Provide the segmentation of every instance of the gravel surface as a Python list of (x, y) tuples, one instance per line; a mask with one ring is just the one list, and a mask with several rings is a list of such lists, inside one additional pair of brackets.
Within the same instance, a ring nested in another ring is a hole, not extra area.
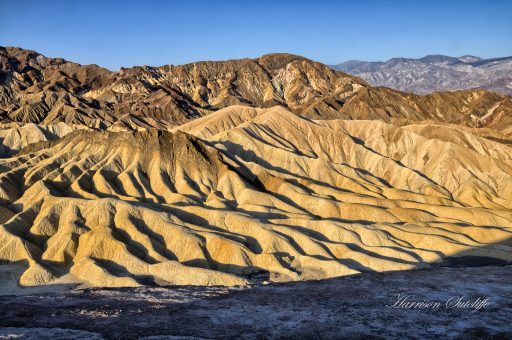
[(60, 293), (45, 293), (20, 296), (0, 296), (0, 338), (12, 337), (40, 339), (74, 338), (121, 338), (132, 339), (148, 337), (183, 338), (355, 338), (359, 337), (382, 338), (481, 338), (512, 339), (512, 266), (489, 266), (472, 268), (440, 268), (384, 273), (369, 273), (327, 280), (253, 286), (246, 288), (204, 287), (182, 287), (72, 290)]

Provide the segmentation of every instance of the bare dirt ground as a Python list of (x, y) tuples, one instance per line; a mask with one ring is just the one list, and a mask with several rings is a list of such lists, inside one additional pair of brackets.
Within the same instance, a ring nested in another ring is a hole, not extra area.
[[(0, 296), (0, 337), (46, 339), (120, 338), (131, 339), (148, 337), (155, 338), (349, 338), (462, 338), (512, 339), (512, 266), (488, 266), (472, 268), (439, 268), (387, 273), (370, 273), (328, 280), (251, 286), (246, 288), (204, 287), (186, 287), (71, 290), (58, 293), (32, 293), (28, 295)], [(397, 294), (407, 299), (400, 305)]]

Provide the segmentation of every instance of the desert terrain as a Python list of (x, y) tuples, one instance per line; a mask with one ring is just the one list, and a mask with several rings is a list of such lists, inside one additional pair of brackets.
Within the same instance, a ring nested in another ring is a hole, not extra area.
[[(94, 65), (81, 65), (22, 49), (0, 47), (0, 291), (4, 314), (1, 336), (28, 331), (21, 329), (33, 313), (45, 314), (30, 326), (60, 332), (89, 331), (88, 336), (120, 337), (125, 331), (136, 335), (161, 335), (163, 311), (178, 310), (167, 322), (179, 323), (184, 314), (211, 324), (212, 337), (219, 336), (227, 323), (237, 326), (224, 335), (235, 338), (238, 330), (258, 334), (257, 321), (239, 322), (240, 314), (276, 308), (297, 315), (281, 320), (284, 334), (294, 335), (307, 326), (312, 337), (316, 332), (333, 337), (340, 322), (347, 335), (361, 335), (360, 324), (346, 324), (365, 312), (361, 295), (372, 285), (382, 285), (369, 302), (371, 317), (367, 325), (406, 315), (419, 323), (426, 313), (384, 309), (383, 302), (397, 286), (407, 284), (412, 292), (443, 299), (457, 290), (492, 296), (496, 304), (484, 313), (462, 314), (460, 323), (441, 326), (427, 334), (511, 336), (500, 326), (510, 315), (510, 263), (512, 259), (512, 97), (483, 90), (468, 90), (420, 95), (372, 86), (362, 80), (303, 57), (274, 53), (257, 58), (159, 67), (139, 66), (114, 72)], [(147, 326), (122, 324), (110, 329), (100, 329), (100, 322), (127, 317), (121, 310), (129, 295), (128, 314), (149, 309), (148, 323), (157, 330), (146, 333)], [(165, 334), (209, 337), (200, 331), (168, 325)], [(300, 325), (313, 310), (323, 326)], [(216, 313), (225, 304), (233, 305), (233, 312)], [(426, 324), (433, 324), (445, 314), (427, 318)], [(471, 283), (497, 281), (479, 289)], [(336, 295), (346, 293), (348, 298), (338, 305)], [(386, 338), (399, 331), (396, 327), (391, 334), (367, 333)], [(261, 302), (248, 307), (238, 299)], [(304, 297), (314, 290), (316, 299)], [(24, 305), (7, 311), (7, 305)], [(85, 326), (93, 318), (98, 325)], [(107, 306), (99, 315), (99, 304)]]

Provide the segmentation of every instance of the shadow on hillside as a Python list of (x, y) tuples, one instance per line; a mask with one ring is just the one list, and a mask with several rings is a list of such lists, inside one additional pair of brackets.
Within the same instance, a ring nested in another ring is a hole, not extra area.
[[(419, 256), (415, 256), (418, 262), (415, 270), (420, 269), (424, 270), (444, 268), (466, 268), (492, 266), (492, 267), (512, 265), (512, 237), (499, 243), (487, 244), (477, 247), (471, 248), (450, 256), (443, 256), (443, 260), (435, 263), (424, 263)], [(13, 286), (19, 279), (28, 266), (28, 261), (8, 262), (3, 260), (0, 266), (0, 295), (60, 291), (75, 288), (77, 284), (51, 284), (43, 286), (22, 287), (18, 285), (18, 290)], [(256, 267), (247, 267), (217, 262), (207, 255), (207, 259), (196, 259), (183, 262), (186, 266), (209, 269), (237, 275), (245, 278), (255, 285), (270, 281), (279, 280), (279, 276), (264, 269)], [(109, 274), (118, 277), (130, 277), (143, 286), (166, 286), (165, 282), (155, 281), (155, 277), (148, 275), (135, 275), (127, 268), (111, 260), (94, 258), (95, 262)], [(375, 271), (350, 258), (342, 258), (337, 262), (362, 273), (354, 275), (366, 275)], [(300, 275), (296, 269), (291, 267), (285, 258), (293, 260), (293, 256), (285, 252), (275, 254), (279, 263), (285, 268)], [(366, 255), (382, 259), (390, 259), (385, 256), (372, 252), (364, 251)], [(58, 266), (54, 273), (64, 275), (70, 272)], [(352, 251), (361, 251), (361, 248), (354, 244), (346, 244)], [(49, 266), (48, 261), (42, 261), (42, 265)], [(400, 263), (415, 264), (409, 261), (401, 261)], [(330, 280), (337, 278), (325, 279)]]
[(432, 264), (433, 267), (440, 267), (438, 266), (455, 268), (466, 267), (499, 266), (503, 266), (512, 264), (512, 237), (497, 243), (489, 244), (485, 244), (479, 247), (470, 248), (451, 256), (445, 256), (442, 262)]
[(45, 285), (33, 286), (20, 286), (19, 283), (20, 278), (28, 267), (28, 260), (22, 260), (20, 261), (10, 262), (4, 261), (0, 261), (0, 296), (5, 295), (15, 295), (38, 294), (44, 293), (63, 292), (75, 288), (79, 285), (75, 283), (50, 283)]

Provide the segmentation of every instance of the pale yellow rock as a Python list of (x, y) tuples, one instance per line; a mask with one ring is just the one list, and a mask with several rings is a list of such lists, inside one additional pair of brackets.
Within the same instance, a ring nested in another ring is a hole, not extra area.
[[(512, 261), (512, 149), (497, 132), (493, 134), (431, 123), (391, 124), (380, 121), (312, 120), (303, 118), (281, 107), (261, 109), (233, 105), (171, 131), (119, 132), (75, 131), (58, 140), (31, 144), (13, 157), (0, 160), (0, 261), (26, 264), (27, 268), (19, 281), (23, 286), (49, 284), (68, 274), (83, 285), (117, 287), (147, 284), (176, 285), (242, 285), (260, 280), (284, 281), (328, 278), (368, 271), (402, 270), (426, 267), (449, 256), (482, 256)], [(131, 90), (120, 86), (119, 91)]]
[(4, 125), (0, 125), (0, 157), (6, 156), (21, 149), (32, 143), (60, 138), (77, 129), (84, 129), (84, 126), (76, 125), (71, 125), (61, 122), (53, 125), (38, 125), (30, 123), (20, 126), (14, 124)]

